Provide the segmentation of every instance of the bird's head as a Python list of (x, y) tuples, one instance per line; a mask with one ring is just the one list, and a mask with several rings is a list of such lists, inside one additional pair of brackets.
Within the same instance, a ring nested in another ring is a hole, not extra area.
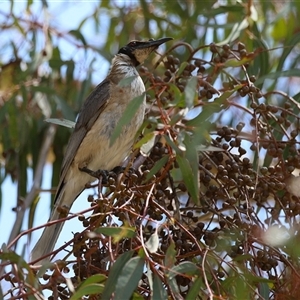
[(132, 60), (135, 66), (137, 66), (145, 61), (150, 54), (152, 52), (157, 49), (160, 45), (168, 41), (174, 39), (172, 38), (162, 38), (157, 40), (151, 39), (148, 41), (135, 41), (137, 40), (132, 41), (125, 46), (120, 49), (118, 53), (121, 54), (125, 54), (129, 56)]

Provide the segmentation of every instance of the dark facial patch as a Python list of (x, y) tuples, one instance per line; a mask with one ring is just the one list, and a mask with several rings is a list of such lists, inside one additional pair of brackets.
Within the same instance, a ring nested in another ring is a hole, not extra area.
[(134, 65), (137, 66), (139, 65), (139, 63), (136, 58), (134, 54), (133, 55), (134, 48), (130, 48), (131, 44), (133, 44), (132, 47), (136, 45), (132, 43), (136, 43), (135, 42), (131, 42), (131, 43), (123, 47), (119, 50), (118, 54), (125, 54), (130, 57)]

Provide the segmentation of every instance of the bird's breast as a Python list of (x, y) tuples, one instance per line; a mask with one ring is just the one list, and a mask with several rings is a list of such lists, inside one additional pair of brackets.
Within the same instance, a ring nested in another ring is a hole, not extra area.
[(127, 86), (122, 87), (117, 84), (111, 83), (110, 90), (110, 97), (105, 108), (101, 113), (84, 139), (81, 144), (74, 159), (74, 167), (83, 167), (85, 166), (92, 170), (96, 170), (101, 169), (106, 170), (110, 170), (117, 166), (121, 165), (124, 159), (127, 157), (134, 142), (134, 138), (137, 131), (143, 122), (145, 109), (145, 98), (132, 119), (123, 127), (119, 136), (111, 146), (111, 137), (116, 127), (124, 113), (130, 101), (144, 93), (145, 89), (142, 79), (138, 76)]

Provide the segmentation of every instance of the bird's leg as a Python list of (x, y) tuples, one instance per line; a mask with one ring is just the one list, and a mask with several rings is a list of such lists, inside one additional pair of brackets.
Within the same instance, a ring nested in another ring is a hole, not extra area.
[[(102, 179), (102, 183), (107, 183), (108, 179), (109, 176), (116, 177), (120, 174), (123, 173), (126, 168), (121, 166), (114, 167), (111, 171), (105, 170), (100, 169), (96, 171), (91, 170), (86, 167), (79, 167), (79, 170), (88, 174), (93, 177), (97, 179)], [(129, 173), (131, 173), (135, 171), (131, 168), (128, 169)]]
[(107, 182), (107, 180), (109, 173), (107, 170), (99, 170), (95, 171), (91, 170), (86, 167), (79, 167), (79, 170), (86, 173), (95, 178), (98, 179), (102, 178), (103, 183), (104, 182)]

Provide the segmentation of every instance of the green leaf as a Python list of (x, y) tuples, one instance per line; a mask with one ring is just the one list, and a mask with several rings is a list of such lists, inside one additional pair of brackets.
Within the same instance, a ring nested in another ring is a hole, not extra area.
[(165, 271), (166, 277), (168, 281), (168, 284), (170, 288), (176, 297), (176, 299), (182, 299), (178, 286), (174, 277), (171, 270), (173, 267), (176, 261), (176, 255), (175, 244), (173, 240), (171, 240), (171, 242), (168, 248), (166, 253), (164, 262), (165, 266)]
[(57, 125), (63, 126), (69, 128), (75, 128), (76, 122), (71, 121), (66, 119), (48, 118), (44, 120), (45, 122)]
[(121, 272), (125, 265), (133, 255), (134, 251), (133, 250), (131, 251), (125, 252), (124, 254), (120, 255), (116, 261), (110, 269), (108, 278), (103, 291), (102, 295), (102, 299), (110, 299), (112, 295), (115, 290), (115, 287), (119, 276)]
[(194, 103), (195, 96), (197, 92), (197, 85), (198, 81), (197, 77), (192, 76), (189, 80), (188, 80), (184, 90), (184, 97), (186, 105), (186, 107), (190, 108), (193, 107)]
[(221, 95), (219, 97), (215, 98), (213, 102), (210, 102), (203, 106), (203, 108), (199, 115), (195, 117), (195, 118), (188, 121), (187, 124), (189, 126), (193, 126), (202, 127), (203, 123), (209, 119), (210, 118), (211, 118), (214, 113), (218, 113), (228, 107), (228, 98), (233, 95), (236, 91), (243, 87), (243, 84), (238, 84), (240, 85), (236, 85), (233, 89), (226, 91)]
[(189, 63), (185, 61), (183, 62), (182, 62), (176, 74), (178, 76), (182, 75), (181, 74), (188, 65)]
[(154, 175), (163, 168), (168, 161), (169, 157), (170, 156), (166, 155), (164, 156), (156, 162), (150, 171), (147, 175), (145, 181), (145, 183), (151, 179), (153, 175)]
[(60, 71), (60, 67), (65, 64), (64, 63), (64, 62), (61, 58), (60, 53), (60, 49), (58, 47), (54, 47), (53, 49), (51, 58), (49, 60), (49, 65), (52, 69), (56, 69)]
[(130, 123), (130, 122), (135, 115), (140, 106), (143, 104), (145, 97), (145, 93), (143, 93), (143, 94), (131, 100), (126, 109), (115, 128), (112, 134), (110, 141), (110, 145), (113, 145), (116, 140), (120, 135), (122, 131), (123, 127)]
[(238, 38), (241, 34), (242, 31), (246, 29), (249, 25), (248, 19), (246, 18), (244, 18), (241, 22), (237, 23), (234, 24), (231, 32), (226, 39), (221, 42), (217, 43), (217, 45), (223, 45), (231, 42)]
[(122, 269), (120, 275), (119, 273), (118, 279), (116, 284), (116, 288), (114, 296), (114, 300), (125, 300), (130, 299), (139, 282), (141, 278), (143, 273), (144, 263), (144, 259), (138, 256), (137, 257), (131, 258), (125, 265)]
[(154, 132), (150, 132), (144, 136), (139, 142), (134, 145), (134, 149), (140, 148), (142, 154), (146, 156), (149, 156), (151, 151), (153, 147), (155, 142), (156, 136)]
[(67, 81), (68, 83), (72, 83), (74, 79), (74, 76), (75, 64), (73, 60), (69, 60), (65, 62), (67, 66), (66, 75)]
[(256, 80), (255, 84), (258, 84), (263, 83), (264, 80), (269, 79), (274, 79), (276, 80), (281, 77), (300, 77), (300, 69), (290, 69), (288, 70), (282, 71), (278, 71), (271, 73), (265, 75), (260, 77)]
[(126, 87), (130, 86), (133, 81), (137, 78), (136, 74), (135, 76), (131, 76), (123, 78), (118, 84), (119, 87)]
[(198, 277), (194, 282), (190, 289), (189, 290), (188, 295), (187, 293), (186, 299), (190, 300), (197, 299), (202, 299), (200, 298), (199, 298), (202, 288), (204, 288), (203, 279), (200, 277)]
[(188, 261), (184, 261), (182, 262), (170, 269), (169, 278), (170, 280), (174, 278), (179, 274), (182, 274), (193, 275), (197, 273), (199, 273), (199, 268), (193, 263)]
[(81, 284), (77, 290), (72, 296), (69, 300), (74, 300), (81, 299), (82, 296), (102, 293), (104, 286), (103, 282), (106, 280), (106, 276), (105, 276), (101, 274), (95, 274), (88, 278), (83, 282)]
[(273, 26), (271, 34), (273, 39), (278, 41), (283, 39), (286, 38), (288, 31), (287, 25), (286, 22), (285, 17), (282, 16), (281, 18), (277, 18), (274, 25)]
[[(0, 261), (2, 261), (2, 263), (6, 261), (9, 261), (10, 263), (18, 265), (18, 267), (26, 269), (27, 275), (27, 277), (29, 277), (32, 283), (34, 280), (32, 279), (36, 278), (32, 271), (32, 270), (30, 267), (23, 258), (14, 252), (6, 252), (9, 251), (6, 247), (6, 245), (2, 245), (1, 250), (2, 251), (0, 254)], [(19, 275), (20, 277), (21, 273), (19, 273)]]
[(296, 47), (300, 42), (300, 32), (296, 32), (298, 33), (294, 33), (292, 37), (287, 41), (285, 41), (284, 45), (284, 49), (282, 54), (279, 60), (277, 68), (277, 71), (281, 71), (288, 55), (290, 54), (294, 47)]
[(159, 237), (157, 231), (157, 229), (149, 238), (145, 244), (145, 245), (147, 249), (150, 253), (154, 253), (157, 252), (159, 245)]
[(73, 35), (76, 39), (80, 40), (83, 44), (84, 45), (86, 46), (87, 44), (85, 39), (81, 32), (78, 30), (71, 30), (70, 29), (69, 34)]
[(168, 270), (172, 268), (174, 266), (176, 258), (176, 255), (175, 244), (173, 240), (171, 240), (171, 242), (167, 250), (165, 257), (164, 264), (166, 268), (166, 271), (169, 272)]
[(239, 67), (246, 64), (250, 62), (255, 58), (250, 56), (246, 56), (241, 59), (239, 59), (239, 60), (235, 58), (229, 59), (224, 62), (224, 66), (227, 67)]
[(261, 283), (258, 283), (258, 287), (259, 293), (262, 298), (266, 300), (271, 299), (269, 298), (270, 294), (270, 289), (268, 284), (264, 282), (263, 283), (259, 282)]
[(93, 284), (86, 285), (78, 290), (70, 299), (71, 300), (75, 300), (79, 299), (81, 300), (83, 296), (87, 295), (100, 294), (101, 294), (104, 288), (104, 285), (102, 284), (93, 283)]
[(120, 227), (102, 227), (98, 228), (95, 230), (93, 231), (99, 234), (103, 234), (108, 236), (112, 236), (114, 238), (114, 242), (117, 242), (124, 238), (132, 238), (136, 235), (135, 228), (133, 227), (129, 227), (124, 226)]
[(185, 158), (179, 155), (176, 156), (176, 161), (177, 161), (182, 174), (182, 177), (187, 188), (192, 198), (195, 203), (198, 203), (199, 190), (198, 183), (195, 182), (195, 178), (193, 172), (193, 170), (188, 160)]
[(164, 289), (163, 284), (159, 277), (155, 272), (153, 275), (153, 288), (152, 295), (151, 299), (154, 300), (164, 300), (168, 298), (167, 296), (167, 292), (165, 288)]

